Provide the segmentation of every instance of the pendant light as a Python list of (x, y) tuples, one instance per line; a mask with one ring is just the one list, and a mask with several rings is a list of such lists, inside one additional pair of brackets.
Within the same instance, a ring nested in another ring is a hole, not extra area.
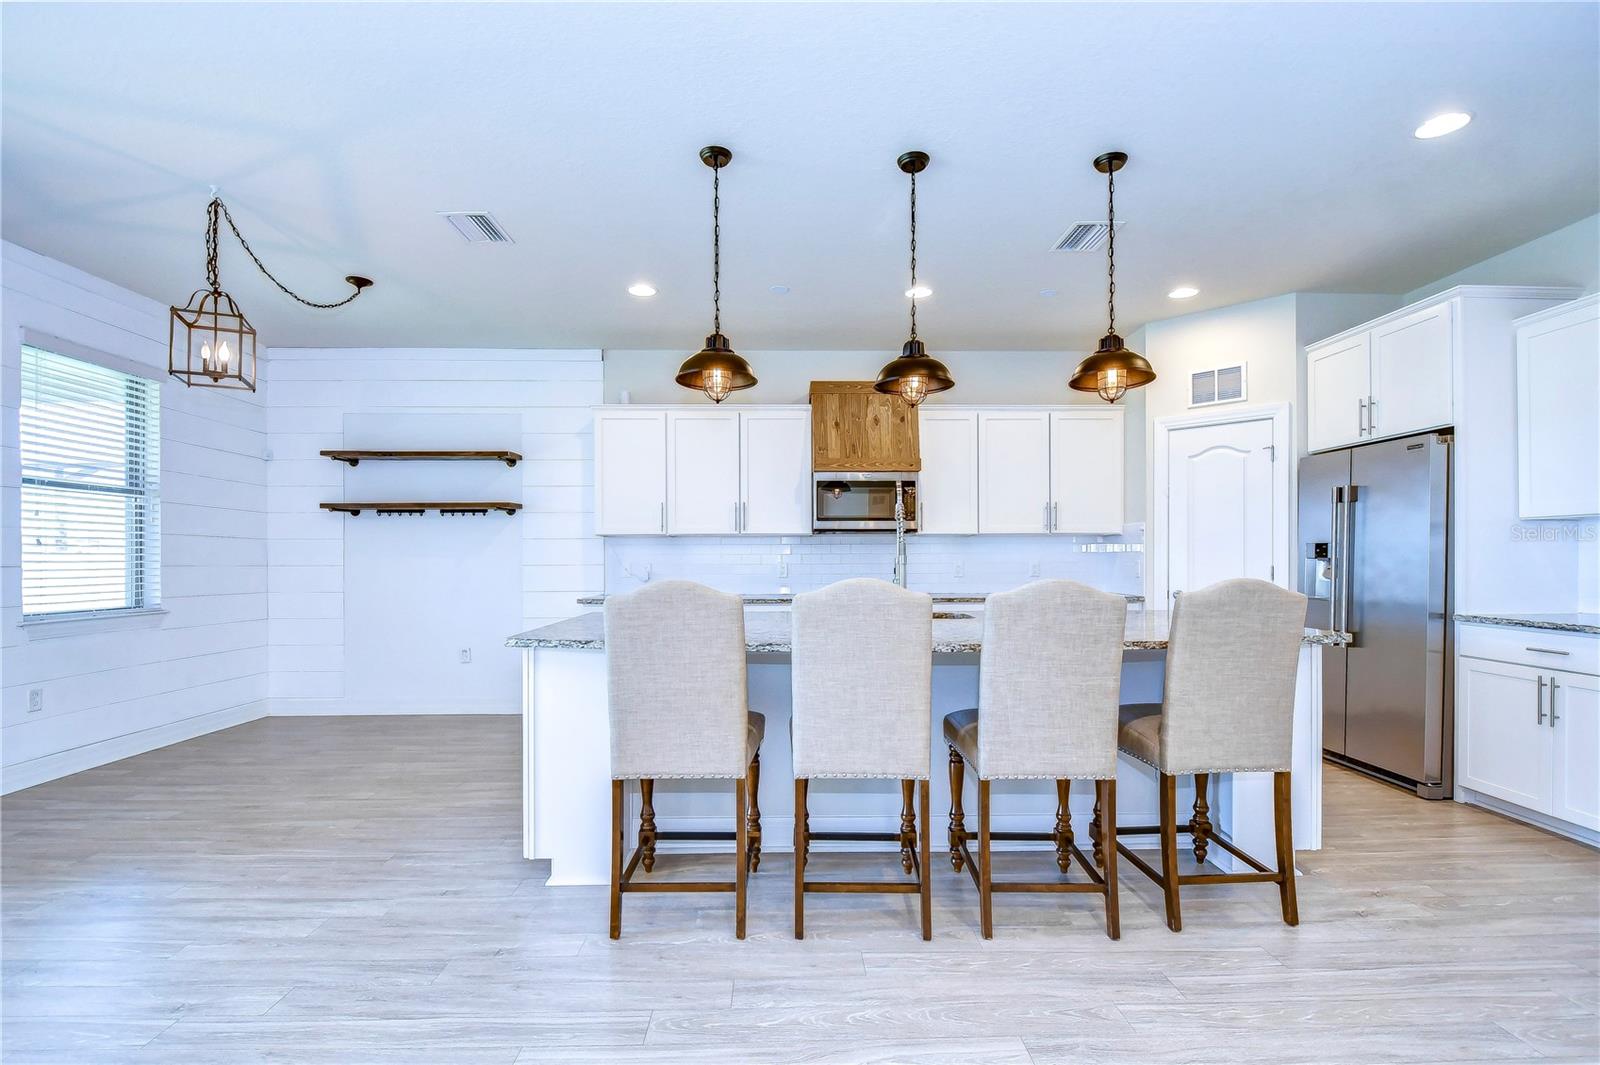
[(925, 346), (917, 334), (917, 275), (916, 200), (916, 175), (926, 169), (930, 160), (927, 152), (911, 151), (901, 155), (897, 161), (900, 169), (910, 177), (910, 268), (911, 286), (906, 295), (911, 299), (909, 338), (903, 346), (902, 355), (882, 367), (874, 387), (877, 392), (897, 395), (908, 405), (915, 407), (928, 395), (950, 389), (955, 383), (948, 369), (943, 363), (927, 354)]
[(169, 373), (191, 387), (228, 388), (256, 391), (256, 333), (231, 296), (220, 288), (218, 261), (219, 220), (226, 220), (234, 236), (257, 267), (278, 289), (305, 306), (322, 309), (336, 308), (354, 301), (373, 281), (353, 274), (344, 278), (355, 290), (344, 299), (333, 303), (317, 303), (297, 295), (271, 274), (241, 235), (225, 204), (214, 193), (207, 209), (206, 248), (206, 288), (194, 291), (185, 307), (172, 306), (169, 321)]
[(704, 347), (681, 365), (675, 381), (684, 387), (704, 392), (714, 403), (720, 404), (731, 392), (752, 387), (758, 382), (748, 363), (733, 350), (720, 330), (720, 170), (731, 162), (732, 154), (728, 148), (713, 145), (702, 148), (698, 156), (705, 165), (713, 169), (713, 302), (714, 312), (713, 333), (706, 338)]
[(1116, 403), (1129, 389), (1143, 386), (1154, 380), (1156, 375), (1148, 361), (1140, 355), (1126, 348), (1122, 337), (1115, 332), (1115, 258), (1114, 175), (1127, 161), (1127, 154), (1113, 150), (1094, 159), (1094, 168), (1108, 177), (1108, 333), (1100, 339), (1097, 351), (1080, 362), (1068, 383), (1073, 390), (1095, 392), (1109, 403)]

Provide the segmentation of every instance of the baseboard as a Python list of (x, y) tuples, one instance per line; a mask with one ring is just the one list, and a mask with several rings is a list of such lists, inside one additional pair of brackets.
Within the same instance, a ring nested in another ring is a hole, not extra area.
[(175, 722), (103, 740), (0, 768), (0, 794), (8, 794), (127, 758), (265, 717), (267, 713), (264, 701), (257, 700)]
[(1493, 797), (1462, 787), (1458, 784), (1455, 790), (1455, 799), (1463, 804), (1475, 806), (1505, 817), (1594, 848), (1600, 848), (1600, 832), (1595, 831), (1508, 803)]
[(519, 700), (468, 699), (443, 702), (435, 700), (319, 699), (303, 698), (273, 698), (266, 700), (268, 716), (368, 716), (391, 715), (520, 715), (522, 711)]

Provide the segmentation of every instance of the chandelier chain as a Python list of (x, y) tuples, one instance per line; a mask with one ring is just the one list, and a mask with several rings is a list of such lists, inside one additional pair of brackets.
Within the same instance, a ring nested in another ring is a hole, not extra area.
[[(917, 284), (917, 233), (916, 210), (916, 172), (910, 174), (910, 267), (911, 293), (915, 293)], [(910, 321), (910, 339), (914, 341), (917, 337), (917, 297), (911, 294)]]
[(1108, 333), (1115, 334), (1115, 295), (1116, 291), (1115, 272), (1115, 227), (1114, 204), (1114, 179), (1115, 167), (1111, 165), (1108, 169), (1108, 312), (1109, 323)]
[(359, 287), (342, 301), (324, 303), (308, 300), (289, 289), (268, 270), (241, 234), (226, 205), (218, 198), (214, 198), (208, 210), (209, 218), (207, 240), (208, 261), (207, 265), (208, 279), (213, 291), (220, 291), (218, 279), (217, 252), (218, 211), (227, 222), (234, 236), (262, 274), (284, 293), (305, 306), (321, 309), (331, 309), (343, 306), (355, 300), (363, 290)]
[(720, 171), (721, 167), (719, 163), (713, 167), (714, 176), (713, 183), (713, 286), (714, 308), (714, 333), (720, 334)]

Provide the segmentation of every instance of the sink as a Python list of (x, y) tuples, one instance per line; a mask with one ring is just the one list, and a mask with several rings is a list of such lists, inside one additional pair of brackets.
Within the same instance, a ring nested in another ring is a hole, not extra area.
[(934, 620), (964, 620), (971, 619), (975, 616), (970, 613), (963, 612), (941, 611), (934, 611), (932, 615)]

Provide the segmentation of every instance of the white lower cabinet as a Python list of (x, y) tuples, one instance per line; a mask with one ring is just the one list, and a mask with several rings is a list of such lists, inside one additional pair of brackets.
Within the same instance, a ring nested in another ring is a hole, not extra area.
[[(1591, 674), (1551, 668), (1539, 660), (1512, 662), (1461, 655), (1457, 661), (1456, 716), (1459, 787), (1591, 832), (1600, 831), (1600, 679)], [(1585, 637), (1565, 638), (1562, 651), (1539, 650), (1552, 641), (1529, 630), (1506, 629), (1541, 641), (1527, 650), (1546, 656), (1562, 653), (1574, 664), (1587, 662)], [(1511, 648), (1517, 641), (1497, 641)]]

